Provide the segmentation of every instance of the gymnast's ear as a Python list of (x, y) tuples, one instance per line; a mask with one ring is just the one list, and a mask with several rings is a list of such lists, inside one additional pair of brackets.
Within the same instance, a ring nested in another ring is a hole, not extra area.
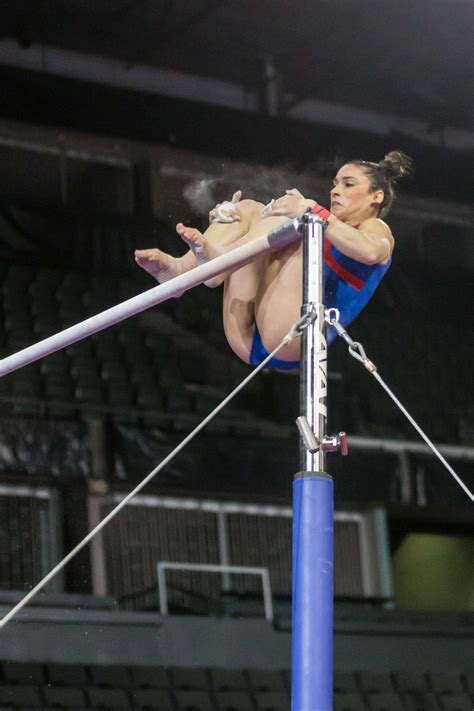
[(384, 191), (380, 189), (374, 192), (372, 199), (373, 203), (378, 204), (382, 204), (382, 203), (384, 199)]

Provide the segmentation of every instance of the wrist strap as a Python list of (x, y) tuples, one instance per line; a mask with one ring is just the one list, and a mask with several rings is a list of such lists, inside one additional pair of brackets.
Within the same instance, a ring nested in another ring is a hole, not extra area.
[(311, 209), (310, 210), (311, 213), (315, 214), (327, 223), (328, 219), (331, 214), (329, 210), (328, 210), (324, 207), (316, 203), (316, 205)]

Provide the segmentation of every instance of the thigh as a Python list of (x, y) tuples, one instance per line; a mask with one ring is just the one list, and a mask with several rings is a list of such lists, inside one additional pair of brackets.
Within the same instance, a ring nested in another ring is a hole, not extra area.
[(239, 358), (245, 362), (249, 363), (255, 324), (255, 300), (264, 267), (261, 260), (257, 260), (228, 275), (224, 283), (223, 308), (223, 323), (225, 335), (230, 346)]
[[(290, 245), (276, 253), (270, 255), (267, 261), (255, 299), (255, 319), (265, 348), (269, 351), (273, 350), (287, 333), (300, 316), (302, 301), (302, 246), (300, 242)], [(299, 339), (295, 339), (284, 348), (277, 357), (282, 360), (299, 360), (300, 346)]]
[[(255, 325), (255, 304), (263, 282), (276, 253), (258, 258), (251, 263), (231, 273), (226, 279), (224, 285), (223, 310), (223, 321), (225, 334), (230, 346), (238, 356), (245, 362), (249, 362)], [(260, 209), (253, 211), (253, 220), (247, 234), (247, 238), (254, 239), (263, 235), (287, 221), (287, 218), (277, 217), (262, 218)]]

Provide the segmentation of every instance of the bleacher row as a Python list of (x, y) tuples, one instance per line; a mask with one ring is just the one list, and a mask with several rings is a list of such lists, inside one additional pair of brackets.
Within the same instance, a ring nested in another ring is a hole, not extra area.
[[(146, 327), (135, 317), (50, 356), (0, 380), (0, 403), (9, 403), (14, 414), (63, 416), (82, 408), (110, 411), (117, 420), (158, 424), (163, 417), (184, 413), (199, 416), (211, 410), (248, 370), (228, 351), (228, 367), (215, 367), (198, 347), (183, 347), (158, 329)], [(400, 332), (389, 320), (365, 312), (350, 328), (353, 338), (360, 339), (390, 385), (438, 441), (471, 443), (474, 424), (474, 411), (468, 397), (469, 367), (472, 335), (465, 328), (460, 339), (457, 324), (442, 322), (434, 326), (421, 318), (416, 329), (405, 329), (401, 341)], [(6, 356), (130, 297), (153, 284), (147, 281), (144, 286), (125, 276), (59, 268), (0, 262), (1, 297), (0, 320), (0, 357)], [(329, 353), (331, 412), (343, 413), (344, 428), (352, 433), (379, 436), (412, 436), (412, 431), (390, 401), (347, 355), (345, 344), (336, 342)], [(263, 397), (252, 397), (252, 409), (261, 408), (263, 415), (287, 425), (297, 413), (298, 391), (295, 379), (276, 372), (273, 378), (259, 379), (252, 384)], [(159, 306), (184, 327), (207, 339), (216, 337), (215, 309), (210, 309), (209, 290), (203, 289)], [(452, 402), (450, 418), (438, 416)]]
[[(290, 679), (287, 671), (256, 670), (199, 669), (70, 665), (64, 664), (30, 664), (3, 662), (0, 689), (0, 705), (1, 711), (35, 709), (63, 709), (67, 711), (93, 709), (111, 711), (120, 709), (160, 711), (288, 711), (290, 703)], [(334, 680), (334, 711), (472, 711), (474, 696), (474, 674), (439, 673), (435, 674), (403, 672), (389, 674), (369, 672), (352, 673), (336, 672)]]
[[(220, 399), (209, 392), (186, 387), (186, 381), (198, 385), (206, 381), (208, 370), (206, 361), (199, 353), (176, 350), (171, 337), (152, 329), (144, 329), (135, 317), (90, 338), (77, 343), (2, 379), (0, 383), (0, 396), (4, 401), (11, 400), (16, 414), (36, 415), (45, 410), (37, 404), (42, 401), (47, 403), (47, 412), (60, 415), (71, 413), (71, 404), (111, 410), (117, 418), (133, 421), (133, 410), (149, 411), (149, 417), (167, 413), (207, 411)], [(2, 317), (0, 321), (0, 345), (2, 356), (15, 352), (132, 296), (140, 290), (132, 280), (51, 268), (35, 268), (23, 265), (3, 266), (2, 283)]]

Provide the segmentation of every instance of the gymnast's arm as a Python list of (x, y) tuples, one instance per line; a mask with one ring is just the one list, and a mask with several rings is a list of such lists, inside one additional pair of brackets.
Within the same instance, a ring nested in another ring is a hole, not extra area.
[[(386, 262), (390, 257), (395, 243), (390, 228), (379, 218), (371, 217), (362, 222), (357, 228), (345, 223), (334, 215), (330, 214), (327, 220), (327, 227), (325, 231), (325, 236), (329, 242), (335, 246), (342, 254), (362, 263), (372, 265)], [(266, 215), (284, 215), (290, 218), (300, 217), (308, 208), (312, 209), (317, 203), (313, 200), (307, 199), (296, 189), (286, 190), (285, 195), (277, 199)]]
[(331, 214), (327, 221), (327, 227), (325, 231), (325, 237), (344, 255), (365, 264), (372, 265), (387, 262), (391, 255), (395, 243), (390, 228), (380, 218), (372, 217), (365, 220), (356, 228), (340, 220)]

